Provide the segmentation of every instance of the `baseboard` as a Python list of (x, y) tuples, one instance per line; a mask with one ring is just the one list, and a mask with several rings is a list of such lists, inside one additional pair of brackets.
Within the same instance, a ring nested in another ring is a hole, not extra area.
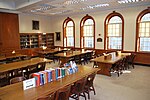
[(140, 65), (150, 67), (150, 65), (148, 64), (146, 64), (134, 63), (136, 65)]

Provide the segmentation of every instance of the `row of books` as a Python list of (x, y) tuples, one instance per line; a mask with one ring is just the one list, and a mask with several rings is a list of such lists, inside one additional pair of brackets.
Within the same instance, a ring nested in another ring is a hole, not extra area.
[(35, 73), (32, 74), (32, 77), (35, 78), (36, 86), (38, 86), (46, 84), (46, 83), (54, 81), (64, 77), (67, 75), (69, 75), (77, 72), (78, 71), (78, 67), (76, 65), (75, 67), (76, 63), (75, 65), (71, 66), (66, 68), (67, 67), (62, 68), (58, 68), (54, 69), (51, 68), (47, 70), (42, 71)]

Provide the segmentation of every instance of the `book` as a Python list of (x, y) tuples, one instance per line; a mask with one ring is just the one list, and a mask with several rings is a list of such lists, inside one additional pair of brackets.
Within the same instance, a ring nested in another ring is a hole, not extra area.
[(48, 72), (44, 71), (40, 71), (42, 74), (43, 72), (44, 84), (48, 83)]
[(44, 85), (44, 77), (43, 73), (39, 72), (38, 72), (40, 75), (40, 85)]
[(40, 75), (39, 73), (33, 73), (32, 76), (34, 79), (35, 77), (36, 87), (40, 86), (40, 78), (41, 80)]
[(48, 74), (48, 82), (51, 82), (52, 80), (52, 71), (50, 70), (45, 70)]
[(52, 81), (55, 81), (56, 80), (56, 76), (55, 69), (51, 69), (52, 75)]

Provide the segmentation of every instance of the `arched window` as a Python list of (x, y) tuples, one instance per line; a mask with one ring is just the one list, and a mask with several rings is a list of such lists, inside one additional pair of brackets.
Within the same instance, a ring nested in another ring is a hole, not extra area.
[(63, 46), (66, 47), (75, 47), (75, 26), (74, 21), (70, 18), (68, 16), (67, 20), (66, 18), (63, 24)]
[(95, 22), (93, 18), (91, 16), (87, 15), (84, 17), (83, 17), (80, 23), (80, 37), (81, 35), (80, 42), (80, 47), (83, 48), (88, 48), (92, 49), (95, 48)]
[(150, 8), (149, 8), (145, 10), (140, 13), (137, 18), (137, 23), (136, 21), (137, 25), (137, 27), (136, 25), (137, 29), (136, 44), (136, 51), (141, 52), (150, 52)]
[(117, 50), (123, 50), (123, 42), (124, 38), (123, 40), (124, 34), (124, 20), (121, 14), (117, 13), (118, 12), (114, 12), (110, 14), (106, 17), (105, 22), (105, 30), (104, 28), (105, 32), (105, 39), (104, 43), (105, 41), (104, 46), (107, 51), (108, 50), (114, 49)]

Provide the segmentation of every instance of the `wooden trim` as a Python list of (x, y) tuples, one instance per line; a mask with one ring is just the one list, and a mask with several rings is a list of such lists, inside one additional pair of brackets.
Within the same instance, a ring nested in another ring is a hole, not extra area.
[[(73, 30), (74, 42), (74, 46), (73, 46), (75, 49), (75, 24), (73, 20), (70, 18), (68, 17), (64, 20), (63, 25), (63, 48), (64, 46), (64, 39), (66, 36), (66, 26), (69, 21), (72, 21), (73, 23)], [(66, 47), (68, 47), (67, 44), (66, 42)]]
[[(95, 50), (95, 21), (93, 17), (88, 15), (88, 14), (82, 18), (80, 22), (80, 49), (82, 44), (81, 43), (82, 41), (81, 40), (83, 36), (83, 26), (86, 20), (88, 19), (92, 19), (94, 23), (94, 29), (93, 27), (94, 31), (94, 47), (92, 49), (94, 48)], [(83, 49), (84, 47), (84, 42), (83, 44)]]
[[(104, 50), (107, 50), (108, 48), (108, 42), (106, 40), (108, 40), (105, 38), (107, 38), (108, 24), (109, 20), (113, 17), (115, 16), (119, 16), (122, 20), (122, 48), (121, 49), (123, 52), (124, 48), (124, 19), (122, 15), (119, 13), (114, 11), (108, 15), (107, 16), (105, 19), (104, 24)], [(106, 46), (106, 42), (107, 42), (107, 49)]]
[(150, 7), (148, 7), (148, 8), (139, 13), (138, 17), (137, 15), (136, 24), (136, 35), (135, 48), (135, 52), (138, 52), (139, 50), (139, 42), (140, 44), (139, 39), (139, 24), (141, 21), (141, 19), (145, 14), (150, 13)]

